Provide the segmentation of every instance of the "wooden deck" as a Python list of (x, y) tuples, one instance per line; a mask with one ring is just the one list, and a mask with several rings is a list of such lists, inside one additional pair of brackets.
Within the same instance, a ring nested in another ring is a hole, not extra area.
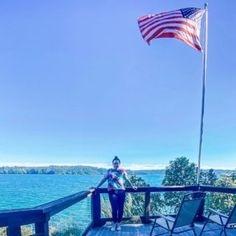
[[(113, 232), (109, 229), (111, 228), (110, 224), (106, 224), (105, 226), (91, 229), (86, 236), (115, 236), (113, 235), (120, 236), (131, 236), (129, 235), (136, 236), (145, 236), (150, 234), (151, 228), (151, 224), (145, 224), (147, 225), (139, 224), (128, 224), (122, 225), (122, 227), (121, 231), (117, 231)], [(218, 231), (208, 231), (203, 234), (203, 236), (219, 236), (220, 234), (220, 230), (216, 230)], [(193, 232), (190, 231), (178, 234), (174, 234), (174, 235), (187, 236), (194, 236)], [(236, 230), (228, 230), (227, 232), (227, 236), (235, 236), (236, 234)], [(200, 224), (196, 224), (196, 232), (198, 236), (199, 234), (202, 226)], [(212, 224), (211, 223), (207, 229), (211, 229), (219, 227), (215, 225)], [(157, 233), (163, 233), (166, 232), (162, 229), (158, 229), (154, 232)], [(167, 235), (169, 234), (165, 234), (163, 235)]]

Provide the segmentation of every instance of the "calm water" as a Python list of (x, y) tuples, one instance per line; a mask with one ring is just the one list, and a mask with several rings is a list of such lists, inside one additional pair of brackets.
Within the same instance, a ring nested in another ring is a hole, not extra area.
[[(98, 183), (102, 176), (98, 175), (16, 175), (0, 175), (0, 209), (8, 209), (28, 207), (32, 207), (41, 204), (87, 189), (92, 186), (94, 186)], [(67, 228), (75, 225), (84, 228), (90, 221), (90, 199), (86, 199), (53, 217), (50, 222), (51, 226), (58, 228)], [(163, 175), (144, 175), (139, 177), (144, 178), (147, 183), (153, 186), (159, 186), (163, 178)]]

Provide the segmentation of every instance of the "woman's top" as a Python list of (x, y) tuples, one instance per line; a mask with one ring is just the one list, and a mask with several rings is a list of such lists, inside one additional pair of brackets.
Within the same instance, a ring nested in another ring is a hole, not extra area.
[(125, 190), (125, 188), (124, 184), (126, 179), (128, 178), (127, 173), (125, 170), (121, 169), (108, 169), (108, 170), (105, 176), (107, 178), (108, 182), (108, 191), (115, 190)]

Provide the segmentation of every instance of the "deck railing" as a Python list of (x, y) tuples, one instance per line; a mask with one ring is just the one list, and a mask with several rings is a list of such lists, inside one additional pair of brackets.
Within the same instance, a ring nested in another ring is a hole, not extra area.
[(82, 191), (75, 194), (70, 195), (66, 197), (35, 207), (31, 208), (11, 210), (4, 210), (0, 211), (0, 227), (7, 227), (7, 236), (21, 236), (21, 226), (31, 224), (35, 224), (35, 236), (49, 236), (49, 223), (50, 217), (79, 202), (91, 195), (91, 191)]
[[(99, 188), (96, 192), (86, 191), (79, 192), (75, 194), (50, 202), (36, 207), (23, 209), (9, 210), (4, 210), (0, 211), (0, 227), (7, 227), (7, 236), (21, 236), (21, 225), (35, 224), (35, 236), (49, 236), (49, 223), (50, 217), (75, 204), (92, 195), (91, 202), (91, 222), (88, 226), (82, 235), (86, 235), (87, 231), (92, 227), (97, 227), (101, 226), (107, 222), (111, 220), (111, 218), (102, 218), (101, 213), (101, 194), (107, 193), (107, 188)], [(136, 191), (130, 188), (126, 188), (126, 192), (131, 193), (144, 193), (144, 211), (142, 216), (140, 217), (144, 223), (150, 222), (148, 220), (154, 216), (150, 216), (150, 205), (151, 193), (176, 192), (185, 192), (200, 191), (218, 193), (236, 194), (236, 188), (215, 187), (211, 186), (164, 186), (160, 187), (139, 187)], [(129, 217), (124, 219), (130, 219)], [(203, 208), (201, 212), (203, 213)]]
[[(151, 220), (149, 219), (155, 217), (150, 214), (151, 193), (177, 192), (190, 192), (199, 191), (217, 193), (236, 194), (236, 188), (217, 187), (213, 186), (204, 186), (193, 185), (189, 186), (172, 186), (150, 187), (139, 187), (136, 191), (131, 188), (127, 188), (126, 191), (128, 193), (144, 193), (144, 211), (142, 216), (140, 216), (141, 219), (143, 223), (147, 223)], [(93, 226), (100, 226), (104, 224), (108, 221), (110, 221), (113, 219), (109, 218), (102, 218), (101, 215), (101, 199), (100, 195), (108, 192), (106, 188), (101, 188), (97, 190), (97, 192), (92, 195), (92, 206), (93, 210), (92, 212), (93, 222)], [(199, 221), (204, 219), (203, 215), (204, 211), (204, 204), (203, 204), (199, 214), (198, 217)], [(133, 217), (125, 217), (127, 218), (122, 218), (125, 220), (129, 220)]]

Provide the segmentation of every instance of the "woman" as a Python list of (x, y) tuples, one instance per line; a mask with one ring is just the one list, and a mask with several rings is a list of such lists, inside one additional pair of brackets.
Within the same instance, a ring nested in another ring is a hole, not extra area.
[(127, 174), (125, 170), (119, 168), (120, 164), (120, 159), (116, 156), (115, 156), (112, 162), (113, 166), (113, 168), (109, 169), (103, 178), (100, 182), (95, 189), (100, 187), (107, 179), (108, 181), (108, 190), (109, 198), (112, 210), (112, 214), (113, 224), (111, 228), (112, 231), (116, 231), (114, 230), (120, 231), (121, 229), (120, 223), (122, 219), (124, 207), (125, 197), (125, 188), (124, 184), (126, 180), (131, 186), (135, 191), (138, 187), (133, 186), (129, 179)]

